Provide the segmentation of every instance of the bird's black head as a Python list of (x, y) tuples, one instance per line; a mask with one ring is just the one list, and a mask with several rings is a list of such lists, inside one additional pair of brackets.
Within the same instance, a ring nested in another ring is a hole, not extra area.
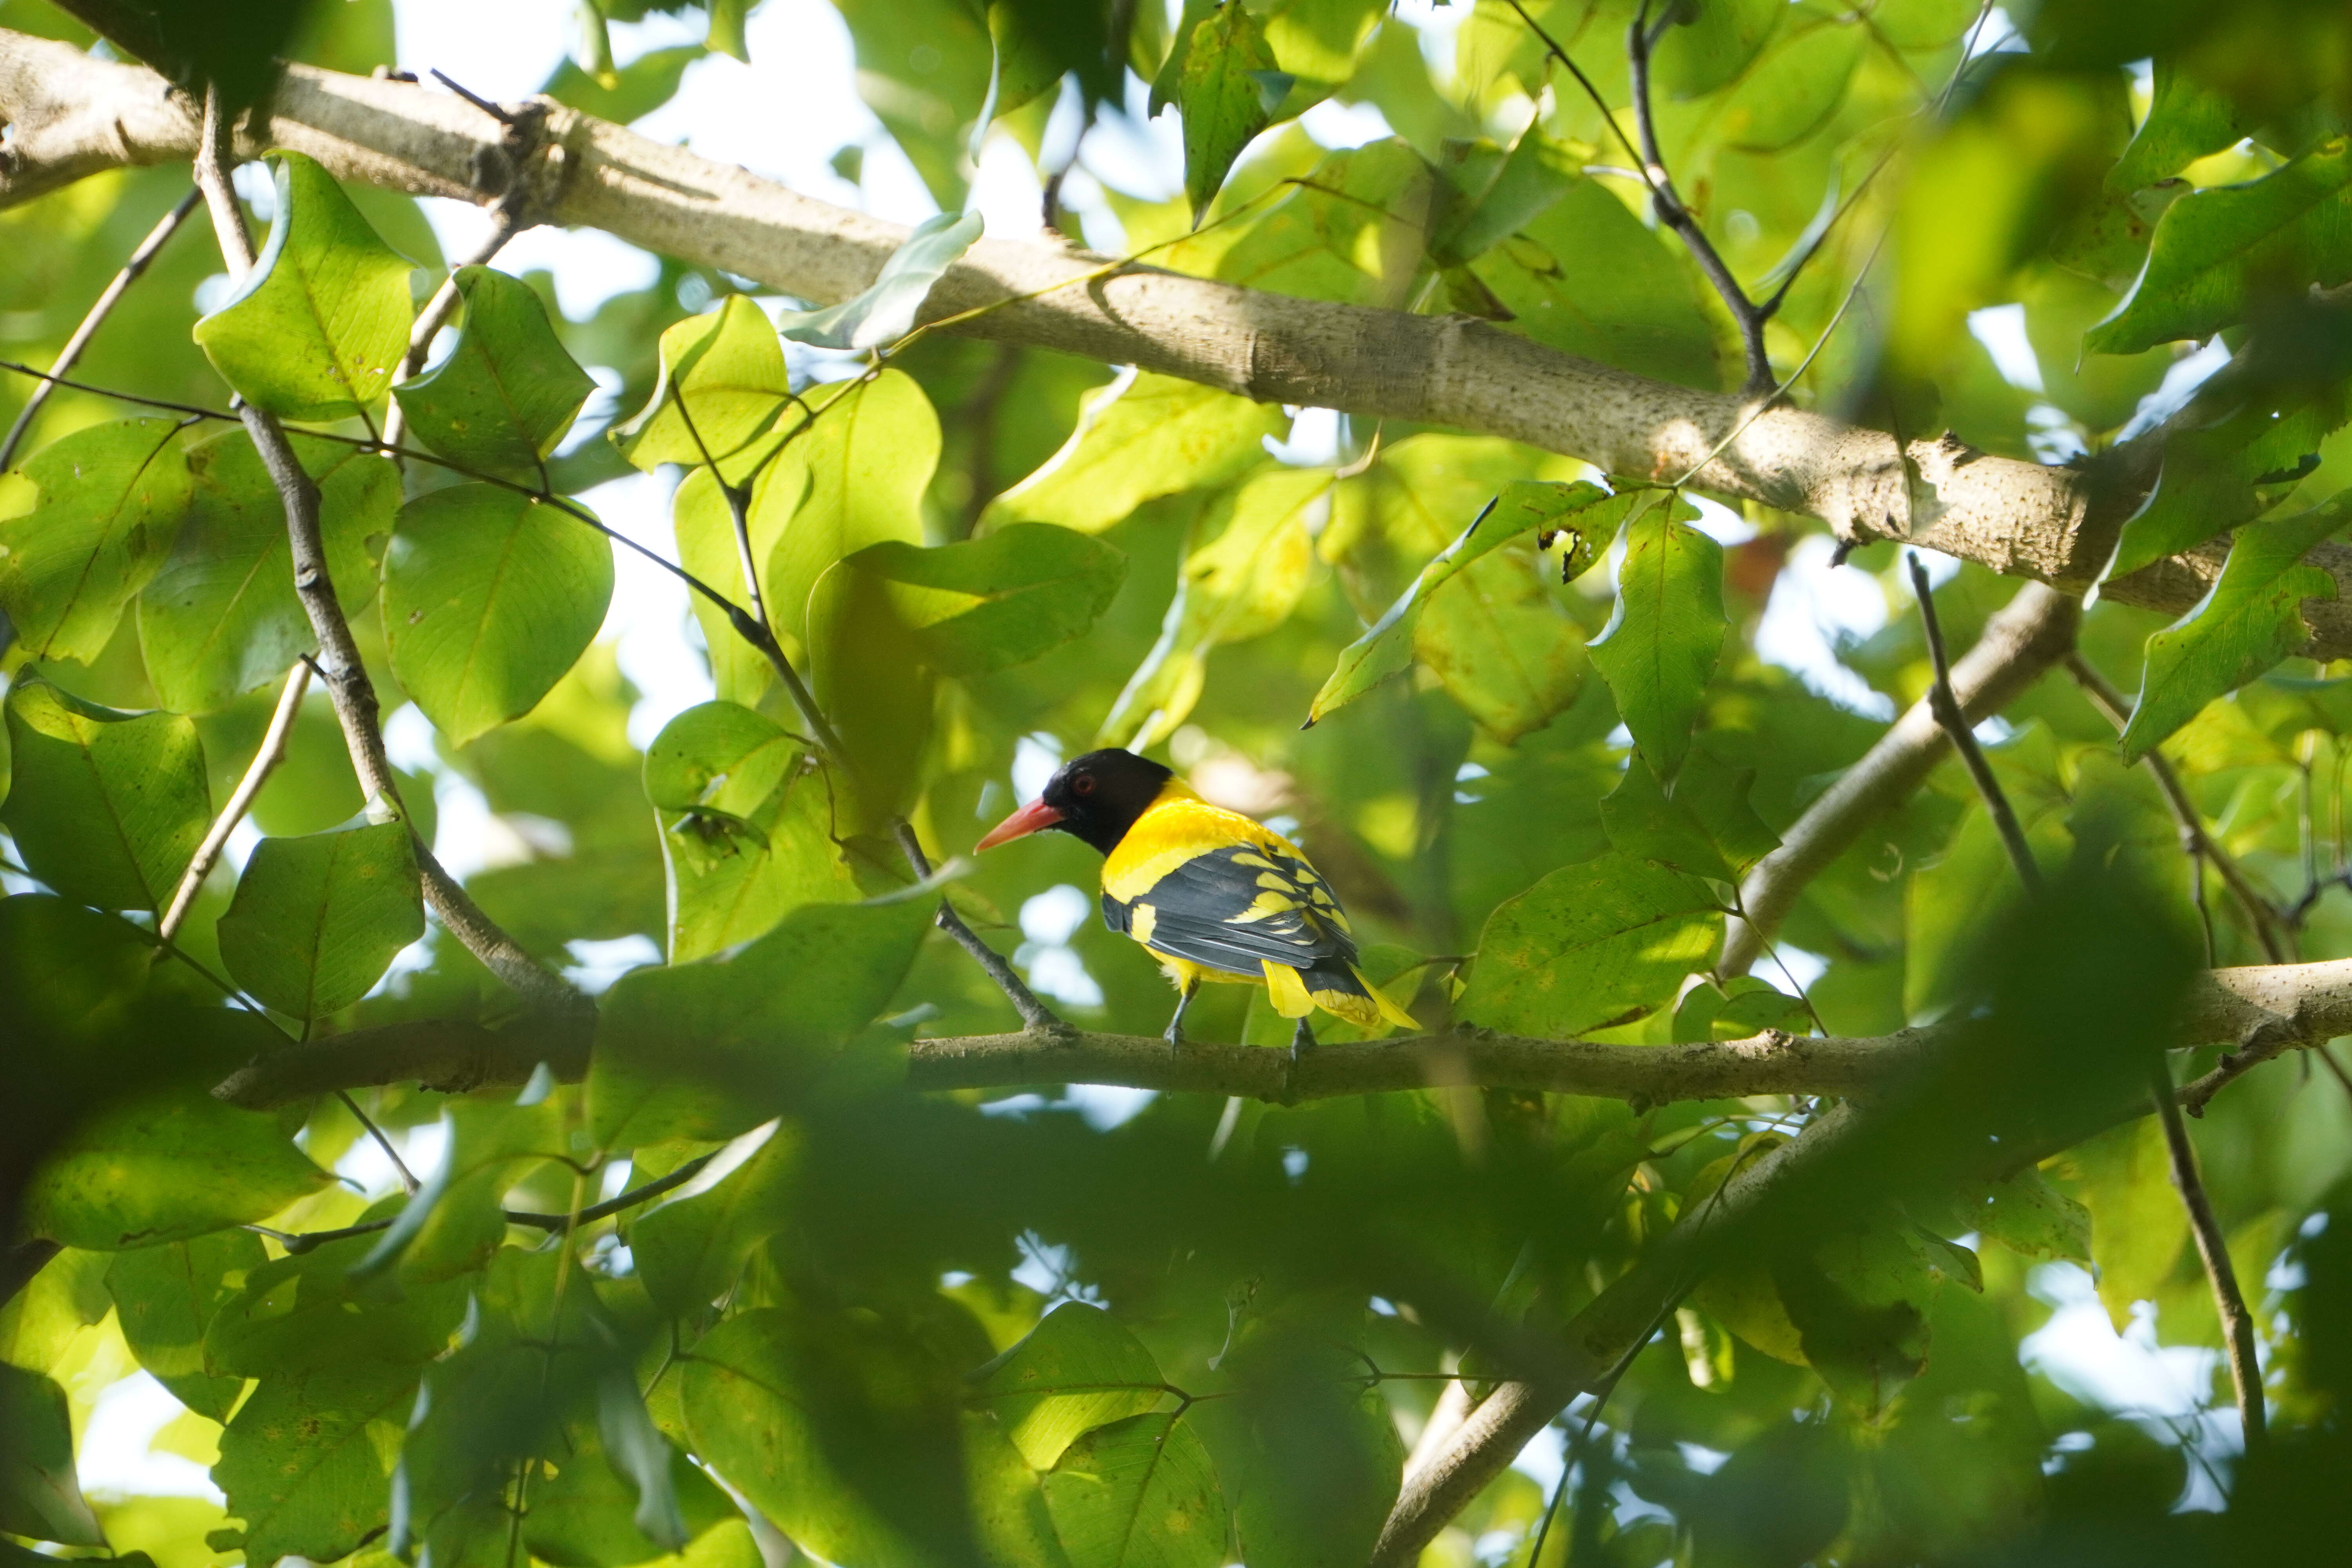
[(1065, 830), (1108, 855), (1159, 795), (1172, 773), (1169, 768), (1122, 749), (1105, 749), (1080, 755), (1063, 765), (1046, 784), (1038, 800), (1013, 814), (980, 841), (979, 851), (1044, 828)]

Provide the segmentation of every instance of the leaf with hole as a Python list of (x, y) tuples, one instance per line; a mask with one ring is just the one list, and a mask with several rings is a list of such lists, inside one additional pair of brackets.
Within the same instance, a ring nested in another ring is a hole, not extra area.
[(255, 266), (227, 303), (197, 321), (193, 333), (224, 379), (250, 403), (289, 419), (333, 419), (354, 415), (380, 400), (405, 353), (415, 312), (408, 282), (414, 264), (387, 247), (326, 170), (304, 154), (282, 151), (274, 155), (276, 221)]
[(483, 267), (461, 267), (454, 277), (465, 312), (456, 344), (442, 363), (393, 389), (411, 430), (436, 453), (468, 468), (530, 482), (544, 481), (543, 467), (595, 385), (565, 350), (539, 296), (526, 283)]
[(0, 521), (0, 604), (29, 657), (93, 663), (105, 649), (125, 606), (153, 576), (171, 552), (191, 499), (192, 479), (173, 421), (137, 419), (88, 426), (47, 446), (26, 463), (23, 473), (40, 491), (31, 511)]
[(400, 951), (424, 935), (425, 921), (410, 826), (395, 821), (298, 837), (266, 837), (253, 851), (217, 931), (222, 957), (232, 976), (262, 1003), (297, 1018), (311, 1021), (348, 1007), (370, 991)]
[(384, 562), (383, 619), (393, 673), (453, 746), (530, 711), (586, 650), (604, 619), (614, 580), (611, 544), (594, 530), (554, 505), (486, 484), (466, 484), (427, 493), (403, 506)]

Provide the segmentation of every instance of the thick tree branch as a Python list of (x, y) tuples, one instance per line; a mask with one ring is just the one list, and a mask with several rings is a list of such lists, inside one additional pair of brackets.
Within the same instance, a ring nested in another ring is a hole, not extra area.
[[(2058, 468), (1990, 456), (1949, 440), (1896, 441), (1807, 412), (1657, 382), (1568, 356), (1468, 317), (1432, 318), (1270, 294), (1041, 244), (982, 240), (939, 284), (926, 310), (930, 320), (978, 310), (953, 330), (1165, 373), (1258, 399), (1424, 422), (1513, 438), (1633, 477), (1673, 477), (1705, 460), (1695, 484), (1828, 521), (1843, 539), (1896, 538), (2079, 592), (2095, 582), (2148, 476), (2145, 467)], [(908, 232), (558, 105), (546, 105), (526, 163), (518, 169), (506, 127), (448, 93), (295, 66), (246, 129), (242, 147), (283, 146), (313, 155), (342, 179), (488, 203), (523, 191), (522, 206), (541, 221), (598, 227), (646, 248), (751, 277), (809, 301), (839, 301), (868, 285)], [(0, 172), (0, 202), (13, 202), (107, 167), (191, 157), (199, 129), (152, 71), (95, 60), (64, 45), (0, 30), (0, 111), (16, 128)], [(2104, 585), (2116, 600), (2179, 614), (2201, 598), (2226, 550), (2211, 543)], [(2305, 601), (2315, 654), (2352, 654), (2352, 591), (2335, 603)], [(1942, 513), (1915, 535), (1906, 532), (1915, 483), (1933, 492)], [(2352, 578), (2352, 548), (2323, 544), (2308, 559)]]
[(215, 1098), (244, 1109), (263, 1110), (305, 1102), (333, 1091), (412, 1082), (438, 1092), (459, 1093), (487, 1086), (525, 1083), (543, 1062), (561, 1081), (577, 1081), (586, 1073), (591, 1031), (570, 1021), (540, 1016), (497, 1031), (459, 1020), (426, 1019), (377, 1026), (279, 1047), (241, 1068), (212, 1090)]
[[(331, 695), (361, 787), (412, 825), (383, 738), (378, 699), (335, 593), (321, 533), (319, 489), (301, 465), (276, 416), (247, 404), (239, 409), (239, 416), (285, 506), (296, 592), (320, 647), (316, 667)], [(541, 965), (483, 911), (419, 838), (414, 843), (425, 899), (450, 931), (487, 968), (534, 1005), (569, 1010), (582, 1005), (578, 993)], [(227, 173), (227, 136), (209, 103), (194, 156), (195, 178), (212, 213), (224, 259), (240, 279), (255, 266), (255, 255)]]
[[(1914, 705), (1787, 830), (1780, 846), (1750, 870), (1739, 895), (1747, 919), (1731, 921), (1717, 973), (1723, 979), (1748, 973), (1808, 883), (1853, 844), (1869, 825), (1914, 793), (1950, 751), (1950, 742), (1926, 699)], [(2081, 612), (2078, 601), (2041, 584), (2028, 584), (1988, 621), (1978, 641), (1951, 668), (1952, 687), (1964, 714), (1974, 723), (2001, 710), (2073, 649)]]

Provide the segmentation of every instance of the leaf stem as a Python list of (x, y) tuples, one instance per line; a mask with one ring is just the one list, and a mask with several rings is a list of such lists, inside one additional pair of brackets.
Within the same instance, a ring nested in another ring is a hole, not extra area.
[(2043, 891), (2040, 870), (2017, 818), (1982, 751), (1953, 690), (1948, 658), (1927, 574), (1916, 552), (1906, 552), (1908, 567), (1936, 675), (1930, 696), (1931, 711), (1961, 757), (1999, 833), (2021, 884), (2034, 896)]
[(276, 708), (255, 756), (194, 853), (155, 930), (159, 941), (168, 943), (183, 923), (205, 880), (236, 828), (286, 754), (292, 730), (310, 683), (310, 665), (299, 658), (289, 671)]

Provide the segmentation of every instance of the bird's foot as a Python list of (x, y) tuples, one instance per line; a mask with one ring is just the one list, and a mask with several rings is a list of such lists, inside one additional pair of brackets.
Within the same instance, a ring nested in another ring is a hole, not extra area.
[(1315, 1047), (1317, 1043), (1308, 1021), (1302, 1017), (1297, 1023), (1290, 1047), (1290, 1053), (1293, 1062), (1297, 1061), (1305, 1051)]
[(1181, 1049), (1187, 1041), (1180, 1024), (1172, 1021), (1163, 1032), (1163, 1038), (1171, 1049)]

